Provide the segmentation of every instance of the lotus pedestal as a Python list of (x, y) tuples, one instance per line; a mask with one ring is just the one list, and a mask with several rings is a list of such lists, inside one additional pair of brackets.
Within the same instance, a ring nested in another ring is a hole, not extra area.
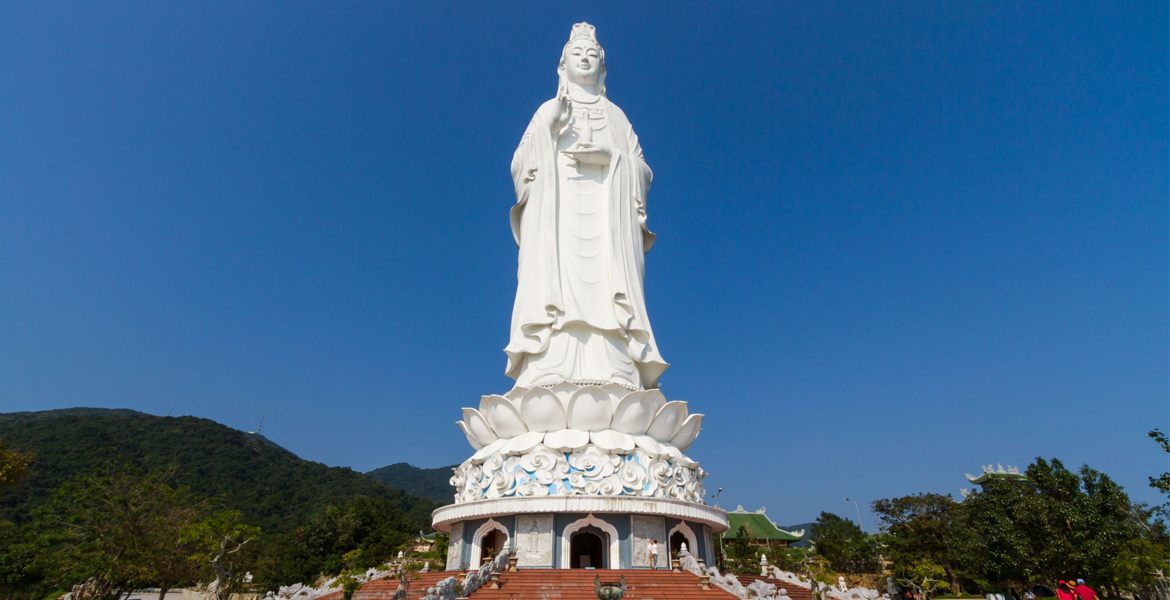
[(435, 529), (451, 533), (447, 569), (475, 568), (504, 543), (513, 548), (520, 568), (652, 568), (647, 547), (651, 539), (659, 541), (658, 568), (669, 568), (670, 550), (685, 542), (694, 554), (713, 565), (715, 558), (711, 537), (728, 529), (726, 513), (703, 504), (705, 472), (685, 454), (699, 432), (703, 414), (689, 414), (686, 402), (666, 400), (659, 390), (630, 390), (617, 385), (594, 386), (565, 383), (549, 388), (515, 389), (504, 396), (484, 396), (478, 409), (464, 407), (460, 426), (476, 452), (456, 469), (451, 481), (456, 491), (454, 504), (436, 510), (432, 518)]

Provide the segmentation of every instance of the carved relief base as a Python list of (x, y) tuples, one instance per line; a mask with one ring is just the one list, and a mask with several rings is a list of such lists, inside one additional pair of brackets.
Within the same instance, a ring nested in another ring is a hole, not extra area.
[(516, 522), (516, 555), (518, 559), (518, 567), (551, 567), (553, 559), (553, 514), (539, 514), (537, 515), (518, 515)]
[(561, 452), (539, 445), (519, 456), (493, 455), (481, 464), (475, 464), (470, 459), (455, 469), (451, 482), (456, 489), (455, 503), (510, 497), (578, 496), (583, 495), (653, 497), (702, 503), (705, 495), (702, 479), (707, 475), (696, 463), (693, 467), (685, 466), (672, 458), (655, 458), (638, 448), (624, 454), (606, 452), (591, 444), (576, 452)]
[(461, 560), (463, 545), (462, 537), (463, 537), (463, 523), (456, 523), (450, 529), (450, 540), (448, 548), (448, 555), (446, 565), (446, 570), (451, 571), (458, 570), (461, 565)]
[(657, 559), (657, 568), (666, 568), (669, 564), (665, 555), (669, 554), (669, 544), (666, 538), (665, 522), (664, 517), (635, 515), (632, 519), (633, 555), (632, 562), (634, 567), (647, 567), (651, 566), (648, 544), (650, 540), (657, 540), (660, 548)]

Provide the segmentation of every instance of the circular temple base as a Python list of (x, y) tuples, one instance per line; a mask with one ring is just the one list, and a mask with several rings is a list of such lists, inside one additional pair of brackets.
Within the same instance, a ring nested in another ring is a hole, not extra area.
[(574, 496), (551, 496), (538, 498), (504, 498), (460, 503), (442, 507), (433, 511), (433, 528), (448, 534), (452, 523), (465, 520), (525, 513), (608, 513), (653, 515), (698, 522), (708, 526), (715, 535), (728, 530), (727, 514), (723, 510), (692, 502), (654, 498)]
[[(692, 554), (713, 564), (716, 551), (712, 544), (713, 536), (729, 529), (725, 511), (698, 503), (658, 498), (588, 496), (551, 496), (538, 498), (512, 497), (459, 503), (437, 509), (433, 514), (433, 528), (450, 534), (447, 570), (475, 569), (506, 546), (512, 548), (521, 568), (668, 568), (670, 554), (685, 544)], [(660, 549), (656, 560), (649, 555), (650, 540), (656, 540)]]

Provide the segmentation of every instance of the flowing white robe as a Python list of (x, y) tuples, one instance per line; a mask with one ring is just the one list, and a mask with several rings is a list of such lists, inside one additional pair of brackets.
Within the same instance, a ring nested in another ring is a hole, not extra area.
[[(615, 383), (636, 389), (657, 387), (658, 378), (668, 365), (659, 354), (646, 312), (644, 296), (644, 255), (655, 239), (646, 226), (646, 196), (652, 176), (637, 139), (623, 111), (603, 97), (594, 105), (575, 105), (574, 123), (558, 137), (551, 134), (545, 124), (557, 105), (553, 99), (541, 106), (529, 125), (515, 153), (511, 169), (517, 201), (511, 212), (511, 225), (519, 250), (518, 284), (510, 332), (507, 373), (519, 386), (552, 385), (561, 381), (598, 384)], [(593, 142), (611, 145), (614, 153), (607, 167), (576, 167), (559, 154), (580, 132), (580, 110), (591, 108), (603, 114), (603, 128)]]

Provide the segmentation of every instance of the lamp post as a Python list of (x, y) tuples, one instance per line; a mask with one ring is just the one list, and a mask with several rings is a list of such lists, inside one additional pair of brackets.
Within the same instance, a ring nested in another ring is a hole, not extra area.
[(862, 521), (860, 511), (858, 505), (856, 501), (846, 497), (845, 501), (854, 503), (858, 518), (858, 523), (864, 534), (865, 529)]
[[(723, 539), (724, 535), (722, 532), (719, 536), (719, 551), (720, 555), (716, 561), (716, 568), (720, 568), (719, 567), (720, 562), (724, 555), (723, 546)], [(718, 508), (719, 506), (719, 497), (724, 488), (720, 487), (717, 489), (717, 493), (711, 496), (715, 501), (715, 507)]]

